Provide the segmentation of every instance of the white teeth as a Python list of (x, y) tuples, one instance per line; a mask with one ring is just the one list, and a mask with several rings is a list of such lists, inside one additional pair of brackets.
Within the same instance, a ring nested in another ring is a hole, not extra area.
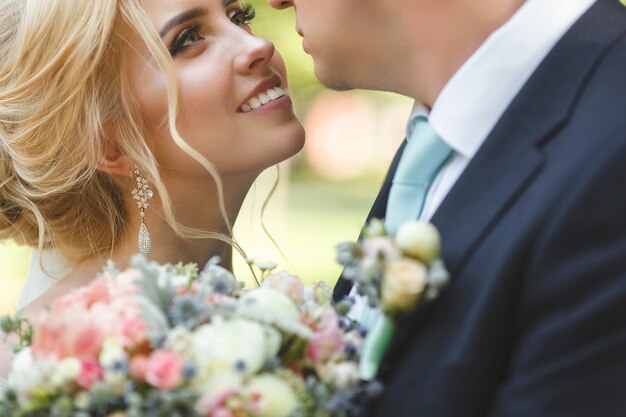
[(263, 93), (262, 93), (258, 96), (260, 99), (262, 104), (266, 104), (270, 102), (270, 98), (267, 94)]
[(269, 89), (267, 92), (268, 95), (271, 100), (277, 99), (280, 95), (276, 91), (275, 89)]
[(262, 106), (287, 94), (286, 93), (285, 90), (280, 87), (274, 87), (252, 98), (245, 104), (240, 107), (240, 111), (245, 113), (253, 110), (257, 109)]
[(262, 104), (261, 100), (257, 97), (253, 97), (253, 98), (249, 100), (248, 104), (253, 108), (251, 109), (258, 109)]

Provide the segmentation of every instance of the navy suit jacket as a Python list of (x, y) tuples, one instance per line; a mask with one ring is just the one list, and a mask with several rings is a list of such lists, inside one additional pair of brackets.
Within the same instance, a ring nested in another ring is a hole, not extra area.
[[(451, 285), (432, 303), (400, 320), (378, 376), (386, 386), (384, 394), (366, 408), (370, 416), (481, 417), (626, 417), (626, 8), (616, 0), (599, 0), (556, 45), (516, 97), (434, 215), (432, 221), (442, 234), (442, 256), (451, 274)], [(390, 182), (397, 163), (397, 156), (370, 216), (384, 217)], [(347, 294), (351, 285), (341, 279), (336, 288), (336, 298)]]

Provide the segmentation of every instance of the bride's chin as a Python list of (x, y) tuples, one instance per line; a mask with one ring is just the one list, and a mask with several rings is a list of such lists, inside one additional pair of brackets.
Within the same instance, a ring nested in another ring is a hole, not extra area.
[(303, 149), (305, 142), (306, 134), (304, 128), (300, 122), (296, 120), (296, 122), (288, 129), (290, 130), (288, 135), (286, 135), (284, 155), (282, 160), (287, 159), (295, 155)]

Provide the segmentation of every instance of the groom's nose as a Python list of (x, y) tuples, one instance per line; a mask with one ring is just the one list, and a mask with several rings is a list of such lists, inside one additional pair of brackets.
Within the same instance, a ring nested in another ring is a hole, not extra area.
[(293, 6), (293, 0), (267, 0), (270, 5), (270, 6), (276, 9), (282, 9), (287, 8)]

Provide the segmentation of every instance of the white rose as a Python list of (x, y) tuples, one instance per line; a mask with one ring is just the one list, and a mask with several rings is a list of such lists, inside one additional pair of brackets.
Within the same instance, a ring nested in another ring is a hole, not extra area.
[(298, 401), (296, 395), (286, 382), (274, 375), (270, 374), (262, 374), (251, 379), (247, 388), (248, 392), (261, 394), (259, 402), (260, 410), (259, 415), (263, 417), (286, 417), (295, 412), (298, 407)]
[(287, 296), (279, 291), (271, 288), (261, 287), (250, 291), (244, 294), (238, 301), (238, 306), (237, 315), (277, 327), (286, 332), (296, 334), (300, 337), (305, 338), (311, 338), (311, 330), (300, 322), (298, 309), (291, 299)]
[(127, 359), (123, 344), (119, 339), (115, 338), (107, 338), (103, 344), (102, 350), (99, 356), (99, 361), (101, 366), (105, 369), (112, 366), (118, 362), (118, 361), (122, 361)]
[(239, 312), (244, 313), (245, 316), (252, 317), (258, 316), (258, 312), (262, 314), (270, 311), (274, 315), (281, 316), (288, 319), (298, 320), (298, 310), (296, 306), (290, 298), (281, 292), (272, 288), (266, 287), (260, 287), (246, 293), (240, 298), (239, 307)]
[(179, 354), (184, 359), (188, 359), (192, 354), (192, 333), (188, 329), (183, 326), (177, 326), (168, 333), (164, 345), (165, 349), (173, 351)]
[(20, 405), (27, 407), (30, 402), (32, 397), (40, 394), (44, 395), (49, 387), (45, 379), (55, 365), (52, 361), (43, 360), (39, 361), (34, 358), (31, 348), (28, 347), (21, 350), (15, 357), (8, 378), (9, 386), (14, 389), (17, 395)]
[(343, 389), (357, 384), (360, 379), (358, 365), (356, 362), (349, 361), (335, 364), (330, 364), (328, 370), (327, 378), (336, 387)]
[(214, 411), (216, 398), (223, 397), (224, 393), (230, 392), (235, 393), (239, 393), (243, 387), (243, 376), (238, 373), (231, 372), (218, 375), (208, 380), (200, 386), (196, 387), (198, 393), (202, 395), (195, 406), (197, 413), (204, 416), (213, 415), (212, 412)]
[[(235, 372), (225, 372), (214, 376), (196, 385), (197, 391), (207, 403), (212, 403), (215, 398), (227, 391), (239, 391), (243, 386), (243, 375)], [(197, 410), (202, 414), (206, 414), (203, 410)]]
[(427, 267), (422, 263), (412, 259), (402, 259), (393, 262), (388, 265), (385, 271), (381, 287), (381, 300), (382, 308), (387, 311), (405, 311), (413, 308), (422, 295), (426, 287), (427, 281)]
[(396, 242), (399, 248), (407, 255), (418, 259), (428, 264), (438, 258), (440, 252), (441, 242), (441, 238), (439, 232), (432, 224), (418, 221), (413, 221), (404, 224), (400, 227), (395, 237)]
[(51, 376), (51, 382), (53, 386), (60, 388), (71, 382), (76, 380), (81, 370), (81, 365), (80, 361), (74, 358), (66, 358), (58, 363), (54, 371)]
[(261, 369), (267, 359), (276, 355), (281, 344), (277, 344), (262, 325), (245, 319), (238, 319), (226, 320), (220, 317), (215, 317), (211, 323), (200, 327), (192, 336), (194, 362), (198, 364), (201, 379), (206, 379), (217, 373), (237, 371), (244, 375), (253, 375)]

